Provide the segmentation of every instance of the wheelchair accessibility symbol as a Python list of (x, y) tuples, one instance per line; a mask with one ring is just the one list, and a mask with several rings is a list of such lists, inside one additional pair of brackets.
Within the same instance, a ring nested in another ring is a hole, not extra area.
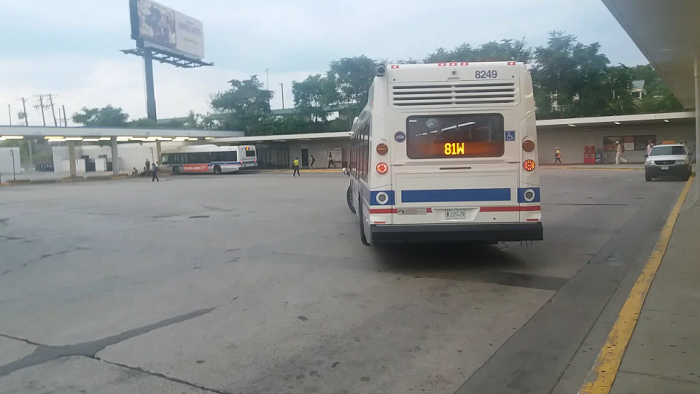
[(515, 141), (515, 131), (506, 131), (505, 134), (505, 141)]

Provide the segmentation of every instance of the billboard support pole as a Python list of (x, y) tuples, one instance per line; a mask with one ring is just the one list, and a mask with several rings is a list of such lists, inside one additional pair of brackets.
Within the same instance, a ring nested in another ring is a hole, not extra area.
[(157, 122), (157, 118), (156, 107), (154, 83), (153, 70), (153, 52), (145, 48), (143, 56), (145, 69), (146, 97), (147, 111), (147, 115), (148, 119), (154, 122)]

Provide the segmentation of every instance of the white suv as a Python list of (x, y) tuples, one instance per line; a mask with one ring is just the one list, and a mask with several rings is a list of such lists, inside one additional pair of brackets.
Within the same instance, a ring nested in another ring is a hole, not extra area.
[(672, 176), (679, 177), (684, 180), (688, 180), (692, 172), (692, 167), (690, 154), (688, 148), (683, 144), (662, 144), (653, 147), (645, 162), (645, 178), (647, 182), (652, 181), (653, 178), (663, 176)]

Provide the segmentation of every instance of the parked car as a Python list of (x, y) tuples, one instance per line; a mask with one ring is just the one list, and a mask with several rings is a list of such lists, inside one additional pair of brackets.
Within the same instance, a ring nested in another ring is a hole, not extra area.
[(645, 163), (645, 178), (647, 182), (651, 182), (654, 178), (667, 176), (678, 177), (684, 180), (688, 180), (692, 173), (691, 154), (688, 149), (684, 144), (670, 143), (664, 143), (653, 147), (648, 156)]

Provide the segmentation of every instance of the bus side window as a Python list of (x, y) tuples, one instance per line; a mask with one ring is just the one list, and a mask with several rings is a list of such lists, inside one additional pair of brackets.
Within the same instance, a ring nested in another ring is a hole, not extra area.
[(235, 151), (228, 151), (230, 152), (226, 152), (226, 157), (228, 161), (230, 161), (234, 162), (238, 161), (237, 154), (237, 152)]

